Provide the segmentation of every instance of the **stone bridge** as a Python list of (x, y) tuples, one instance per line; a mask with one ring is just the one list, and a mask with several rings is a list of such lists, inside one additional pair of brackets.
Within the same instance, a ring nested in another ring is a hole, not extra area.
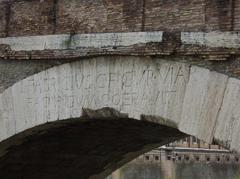
[(209, 143), (215, 142), (223, 145), (232, 150), (240, 151), (240, 111), (240, 36), (238, 32), (240, 28), (240, 0), (208, 0), (174, 1), (152, 0), (31, 0), (0, 0), (0, 177), (6, 179), (31, 178), (78, 178), (87, 179), (104, 178), (113, 171), (139, 155), (152, 149), (189, 135), (193, 135)]

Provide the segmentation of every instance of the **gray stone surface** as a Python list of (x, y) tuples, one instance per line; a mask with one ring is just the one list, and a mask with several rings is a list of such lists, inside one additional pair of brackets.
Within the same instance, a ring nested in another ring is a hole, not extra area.
[(215, 133), (214, 135), (216, 139), (224, 143), (225, 143), (225, 145), (230, 147), (235, 150), (239, 151), (239, 140), (240, 134), (239, 130), (240, 124), (239, 117), (240, 119), (240, 113), (239, 109), (240, 105), (240, 94), (239, 96), (240, 88), (240, 81), (232, 78), (230, 78), (228, 82), (228, 83), (224, 97), (223, 103), (220, 111), (216, 126)]
[[(56, 66), (52, 68), (29, 77), (15, 84), (0, 95), (0, 125), (2, 128), (0, 131), (0, 140), (3, 140), (15, 134), (38, 125), (53, 121), (80, 117), (84, 114), (84, 109), (96, 110), (108, 107), (125, 114), (130, 118), (147, 120), (166, 125), (175, 127), (188, 134), (191, 134), (210, 143), (214, 139), (228, 144), (229, 148), (238, 150), (237, 145), (239, 143), (237, 118), (238, 114), (237, 108), (238, 104), (237, 97), (239, 93), (238, 87), (239, 79), (229, 78), (225, 75), (199, 67), (193, 66), (183, 63), (167, 61), (159, 59), (132, 57), (100, 57), (65, 64), (60, 66)], [(226, 122), (227, 115), (229, 122)]]
[[(115, 47), (119, 47), (130, 46), (138, 44), (156, 43), (161, 43), (163, 40), (163, 31), (156, 31), (154, 32), (136, 32), (114, 33), (104, 33), (82, 34), (68, 34), (52, 35), (32, 36), (12, 37), (0, 38), (0, 45), (9, 45), (11, 50), (14, 51), (51, 50), (77, 49), (80, 48), (94, 48)], [(240, 48), (240, 37), (238, 32), (181, 32), (181, 43), (187, 45), (197, 45), (216, 48), (220, 47), (225, 48)]]
[(78, 34), (72, 34), (52, 35), (34, 36), (14, 37), (0, 38), (0, 45), (9, 45), (12, 51), (18, 51), (47, 50), (61, 50), (65, 49), (90, 48), (102, 48), (112, 46), (110, 47), (119, 46), (129, 46), (143, 43), (158, 42), (162, 42), (162, 38), (163, 32), (139, 32), (117, 33), (112, 33)]
[(69, 60), (20, 60), (22, 61), (16, 60), (0, 60), (0, 93), (4, 91), (7, 88), (11, 86), (18, 81), (19, 81), (25, 78), (34, 74), (42, 71), (57, 65), (59, 65), (71, 61)]
[(183, 105), (183, 111), (181, 119), (180, 128), (184, 131), (198, 137), (199, 139), (203, 139), (209, 143), (211, 143), (213, 136), (213, 131), (215, 126), (218, 113), (221, 106), (228, 78), (226, 75), (220, 74), (215, 72), (211, 72), (210, 70), (198, 67), (192, 67), (190, 74), (190, 79), (188, 83)]
[(181, 35), (181, 40), (183, 44), (194, 45), (206, 46), (211, 47), (217, 47), (236, 48), (240, 48), (240, 36), (238, 32), (220, 32), (215, 31), (211, 32), (182, 32)]
[(127, 114), (130, 118), (141, 119), (141, 114), (148, 115), (160, 116), (173, 121), (179, 121), (178, 116), (181, 109), (184, 93), (188, 77), (188, 72), (189, 68), (186, 64), (174, 63), (170, 63), (160, 60), (151, 62), (149, 58), (141, 59), (132, 57), (127, 60), (119, 58), (114, 60), (110, 58), (101, 58), (88, 60), (84, 60), (55, 67), (37, 74), (29, 77), (15, 84), (0, 95), (1, 117), (0, 124), (5, 127), (1, 130), (1, 140), (27, 129), (44, 123), (58, 120), (78, 117), (82, 116), (84, 107), (94, 110), (109, 107)]

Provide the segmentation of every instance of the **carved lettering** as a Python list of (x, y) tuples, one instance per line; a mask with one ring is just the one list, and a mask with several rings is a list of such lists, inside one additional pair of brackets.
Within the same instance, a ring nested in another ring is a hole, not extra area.
[(43, 105), (44, 103), (44, 108), (48, 108), (48, 107), (50, 103), (50, 97), (49, 96), (45, 96), (44, 98), (43, 96), (43, 103), (44, 101)]
[(110, 85), (115, 85), (113, 84), (119, 82), (120, 77), (118, 76), (121, 76), (117, 73), (110, 73), (109, 75), (109, 79)]
[(136, 99), (136, 95), (138, 95), (134, 92), (125, 92), (124, 94), (123, 92), (122, 99), (122, 108), (123, 110), (127, 109), (134, 103)]
[(107, 80), (107, 75), (105, 74), (98, 74), (96, 78), (96, 84), (97, 88), (105, 88), (105, 87)]
[(122, 83), (124, 87), (131, 87), (133, 85), (134, 71), (130, 71), (132, 72), (125, 72), (122, 77)]
[[(21, 81), (16, 86), (18, 87), (13, 91), (17, 91), (18, 99), (24, 102), (23, 106), (30, 109), (28, 109), (31, 116), (35, 116), (35, 113), (40, 111), (41, 117), (51, 118), (60, 116), (64, 118), (70, 115), (78, 117), (81, 113), (82, 108), (87, 107), (96, 109), (106, 107), (112, 107), (125, 112), (134, 111), (138, 111), (139, 114), (145, 111), (150, 110), (153, 105), (158, 104), (162, 109), (168, 111), (165, 108), (172, 104), (177, 105), (175, 101), (177, 97), (182, 96), (180, 93), (185, 86), (188, 78), (188, 74), (184, 65), (177, 65), (160, 61), (156, 64), (151, 62), (145, 63), (132, 60), (128, 62), (122, 61), (112, 63), (107, 59), (100, 59), (99, 61), (83, 62), (73, 62), (77, 65), (68, 65), (64, 68), (60, 68), (56, 71), (50, 71), (51, 69)], [(12, 105), (8, 102), (6, 109), (5, 114), (10, 112)], [(26, 118), (26, 114), (23, 112), (22, 116)], [(14, 101), (14, 105), (19, 103)]]
[(185, 84), (187, 83), (187, 81), (184, 75), (184, 72), (182, 66), (180, 66), (177, 71), (177, 74), (175, 79), (174, 82), (175, 86), (177, 84), (178, 80), (183, 79)]
[(75, 86), (77, 89), (81, 89), (83, 84), (84, 79), (84, 75), (82, 73), (78, 74), (80, 73), (75, 73), (74, 79), (75, 85)]
[(115, 105), (119, 105), (121, 101), (121, 97), (119, 93), (117, 93), (113, 95), (112, 98), (112, 103)]
[(86, 79), (84, 81), (85, 83), (83, 84), (86, 84), (84, 88), (87, 89), (87, 90), (92, 88), (91, 77), (91, 75), (89, 74), (87, 75), (86, 75), (84, 79)]
[(108, 106), (109, 96), (109, 94), (103, 94), (101, 97), (101, 102), (106, 108)]

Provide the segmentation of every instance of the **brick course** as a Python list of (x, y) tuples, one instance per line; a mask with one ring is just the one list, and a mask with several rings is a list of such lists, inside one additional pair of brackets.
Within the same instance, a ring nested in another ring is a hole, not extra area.
[(1, 8), (0, 15), (0, 37), (5, 37), (6, 35), (6, 18), (7, 20), (6, 15), (6, 4), (5, 2), (1, 2), (0, 0), (0, 10)]
[(19, 1), (14, 1), (12, 5), (11, 6), (11, 16), (9, 24), (9, 33), (8, 31), (9, 36), (14, 36), (31, 35), (35, 35), (52, 34), (53, 32), (53, 0), (35, 1), (37, 0), (25, 1), (17, 0)]
[[(85, 33), (108, 32), (150, 31), (160, 30), (165, 31), (209, 31), (216, 30), (225, 31), (240, 30), (240, 0), (184, 0), (186, 1), (147, 0), (73, 0), (68, 1), (62, 0), (33, 0), (29, 1), (25, 0), (14, 0), (12, 1), (0, 1), (0, 36), (15, 36), (32, 35), (72, 33)], [(5, 6), (8, 2), (11, 6)], [(10, 18), (7, 24), (6, 18)], [(10, 17), (5, 17), (7, 13)], [(6, 27), (8, 23), (10, 27)]]

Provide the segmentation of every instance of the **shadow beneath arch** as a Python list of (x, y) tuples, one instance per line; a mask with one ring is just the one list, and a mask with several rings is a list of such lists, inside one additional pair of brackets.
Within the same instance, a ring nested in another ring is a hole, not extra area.
[(12, 137), (9, 139), (0, 143), (0, 178), (9, 179), (18, 179), (22, 178), (27, 179), (74, 179), (78, 178), (83, 179), (97, 179), (104, 178), (112, 172), (126, 163), (140, 155), (157, 147), (179, 139), (187, 135), (175, 129), (150, 122), (124, 118), (122, 119), (70, 119), (63, 121), (58, 121), (35, 127)]

